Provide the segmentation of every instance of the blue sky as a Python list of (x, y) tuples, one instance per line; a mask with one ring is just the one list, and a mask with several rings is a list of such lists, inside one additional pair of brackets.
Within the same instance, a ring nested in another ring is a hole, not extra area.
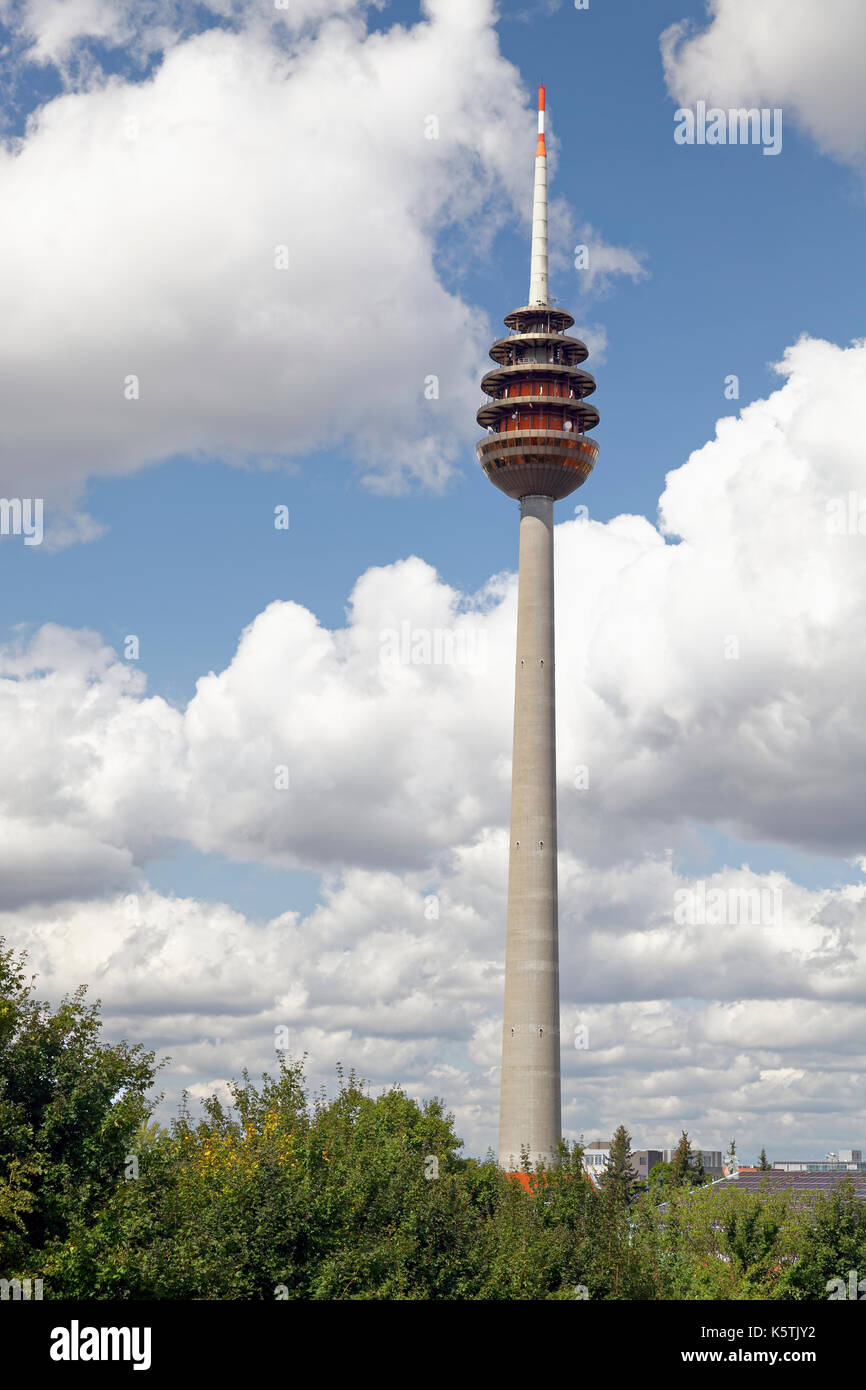
[[(504, 6), (498, 32), (502, 53), (519, 68), (529, 92), (543, 75), (558, 153), (551, 190), (610, 239), (641, 254), (648, 274), (640, 283), (619, 283), (602, 299), (581, 295), (578, 272), (554, 274), (553, 291), (579, 320), (603, 324), (609, 341), (603, 364), (592, 363), (598, 384), (600, 461), (580, 501), (600, 520), (628, 510), (654, 518), (665, 475), (712, 435), (718, 418), (779, 385), (771, 366), (802, 332), (847, 344), (862, 328), (863, 187), (850, 170), (820, 155), (792, 124), (785, 127), (782, 157), (763, 157), (758, 147), (677, 147), (673, 140), (675, 103), (666, 93), (659, 53), (659, 33), (676, 19), (704, 17), (703, 4), (623, 2), (580, 10)], [(474, 462), (475, 421), (467, 418), (459, 472), (443, 495), (371, 496), (341, 454), (324, 451), (291, 473), (248, 471), (176, 458), (127, 478), (90, 484), (86, 506), (109, 530), (100, 540), (53, 554), (4, 546), (3, 630), (50, 621), (90, 625), (116, 643), (131, 630), (146, 642), (148, 686), (174, 700), (188, 699), (198, 675), (229, 661), (241, 627), (273, 597), (290, 597), (311, 607), (327, 625), (340, 624), (350, 588), (363, 568), (414, 553), (430, 560), (450, 583), (469, 592), (515, 561), (515, 538), (503, 500), (490, 489)], [(529, 266), (526, 227), (514, 224), (499, 236), (484, 264), (450, 280), (452, 287), (496, 324), (524, 298)], [(419, 22), (419, 6), (390, 4), (370, 16), (371, 28)], [(261, 522), (279, 502), (291, 507), (291, 534), (266, 534)], [(740, 400), (724, 399), (727, 374), (739, 376)], [(530, 204), (532, 159), (523, 174)], [(43, 89), (34, 81), (30, 94), (35, 104)]]
[[(712, 435), (718, 418), (779, 385), (771, 366), (802, 332), (845, 344), (862, 329), (861, 267), (864, 206), (863, 186), (850, 170), (822, 156), (788, 124), (781, 157), (764, 157), (758, 147), (684, 147), (673, 144), (675, 103), (665, 90), (658, 36), (673, 21), (703, 18), (702, 4), (632, 2), (588, 8), (504, 6), (498, 32), (502, 53), (519, 69), (529, 91), (543, 77), (558, 150), (552, 191), (610, 239), (637, 252), (647, 271), (645, 280), (615, 284), (602, 298), (582, 293), (579, 272), (558, 271), (552, 291), (583, 322), (603, 325), (608, 341), (603, 364), (590, 363), (598, 383), (600, 460), (580, 502), (602, 521), (626, 510), (654, 518), (665, 475)], [(101, 539), (54, 553), (3, 546), (2, 622), (5, 636), (49, 622), (94, 628), (120, 650), (126, 633), (139, 634), (149, 690), (183, 704), (200, 674), (229, 663), (242, 628), (273, 598), (290, 598), (311, 608), (327, 626), (340, 626), (352, 584), (365, 568), (415, 554), (431, 562), (454, 587), (472, 593), (494, 572), (514, 567), (516, 538), (507, 502), (490, 489), (473, 460), (477, 426), (467, 416), (458, 471), (444, 492), (372, 496), (343, 454), (326, 450), (288, 470), (261, 471), (175, 457), (132, 476), (89, 484), (86, 507), (107, 529)], [(526, 227), (512, 224), (499, 235), (484, 263), (449, 277), (446, 236), (443, 259), (445, 282), (495, 324), (524, 298), (529, 266)], [(217, 885), (229, 900), (256, 914), (273, 911), (286, 886), (282, 875), (232, 870), (189, 854), (156, 869), (156, 881), (179, 892)], [(419, 23), (416, 5), (388, 5), (370, 16), (371, 29)], [(22, 99), (36, 107), (51, 84), (32, 66), (22, 74)], [(809, 882), (833, 882), (841, 866), (794, 856)], [(291, 509), (289, 533), (269, 528), (273, 508), (282, 502)], [(100, 51), (109, 71), (130, 70), (120, 51)], [(725, 379), (739, 376), (739, 402), (724, 399)], [(306, 906), (316, 883), (292, 876)], [(528, 207), (533, 168), (524, 160)], [(740, 850), (726, 844), (723, 862)]]
[[(782, 388), (773, 366), (803, 334), (845, 348), (863, 332), (862, 249), (865, 211), (862, 166), (835, 146), (787, 73), (765, 79), (754, 103), (784, 107), (783, 150), (769, 158), (758, 147), (682, 147), (673, 138), (677, 98), (666, 83), (659, 38), (671, 24), (689, 20), (695, 33), (709, 24), (705, 6), (692, 0), (593, 2), (585, 12), (568, 5), (503, 4), (491, 40), (519, 75), (524, 106), (514, 110), (513, 183), (502, 202), (494, 186), (465, 217), (440, 212), (425, 223), (438, 291), (464, 307), (481, 336), (497, 333), (504, 314), (526, 299), (534, 86), (544, 78), (554, 140), (552, 195), (562, 202), (553, 295), (607, 345), (587, 363), (598, 384), (600, 458), (586, 489), (559, 509), (566, 522), (572, 501), (584, 503), (594, 523), (633, 513), (654, 524), (666, 476), (715, 435), (716, 421)], [(257, 440), (252, 394), (248, 444), (203, 431), (193, 450), (170, 448), (155, 462), (89, 468), (78, 461), (82, 490), (66, 498), (59, 483), (54, 506), (83, 510), (104, 530), (95, 538), (59, 549), (0, 543), (0, 639), (25, 642), (44, 624), (94, 631), (121, 655), (126, 634), (137, 634), (148, 693), (182, 712), (202, 676), (229, 668), (244, 629), (274, 601), (291, 601), (311, 611), (325, 629), (343, 628), (350, 594), (361, 574), (415, 555), (435, 568), (444, 584), (469, 597), (516, 565), (517, 510), (489, 485), (474, 462), (475, 414), (446, 403), (450, 329), (421, 315), (410, 326), (418, 361), (444, 378), (442, 401), (454, 463), (443, 485), (428, 487), (417, 477), (392, 490), (368, 487), (352, 438), (354, 399), (345, 384), (360, 368), (356, 337), (344, 330), (358, 288), (349, 275), (345, 293), (333, 301), (333, 376), (324, 409), (345, 420), (346, 440), (299, 449), (286, 437), (286, 461), (262, 468), (273, 431)], [(156, 894), (223, 903), (258, 923), (288, 910), (309, 914), (320, 897), (322, 863), (313, 855), (289, 868), (254, 854), (206, 834), (170, 837), (134, 862)], [(804, 891), (860, 884), (849, 844), (818, 848), (819, 834), (783, 836), (770, 815), (721, 812), (715, 824), (684, 801), (681, 820), (647, 839), (651, 853), (669, 850), (677, 873), (706, 876), (747, 863), (755, 874), (785, 873)], [(69, 62), (87, 52), (125, 89), (160, 72), (162, 53), (139, 54), (137, 30), (120, 45), (86, 38), (51, 64), (26, 61), (26, 8), (6, 6), (8, 134), (28, 141), (26, 118), (65, 90), (85, 101), (100, 83)], [(639, 260), (644, 274), (613, 273), (601, 292), (568, 265), (571, 231), (587, 222), (605, 244)], [(367, 27), (391, 43), (396, 25), (415, 27), (423, 19), (416, 5), (391, 4), (365, 14)], [(403, 392), (410, 442), (418, 406), (405, 382), (394, 379), (389, 430), (398, 434)], [(583, 593), (559, 586), (559, 624), (566, 641)], [(397, 296), (385, 306), (372, 338), (402, 323), (412, 310)], [(365, 180), (370, 205), (393, 206), (372, 161)], [(289, 54), (321, 41), (314, 17), (309, 30), (280, 42)], [(184, 12), (186, 37), (215, 24), (209, 9)], [(481, 246), (472, 220), (486, 211), (499, 226), (488, 247)], [(43, 335), (50, 337), (66, 312), (57, 302), (43, 310)], [(218, 248), (222, 231), (202, 214), (201, 243)], [(290, 507), (290, 530), (275, 531), (271, 517), (279, 503)], [(46, 220), (63, 239), (63, 206), (45, 206)], [(129, 264), (132, 280), (148, 255), (146, 234)], [(322, 103), (317, 125), (347, 118)], [(725, 379), (739, 377), (739, 400), (725, 400)], [(53, 444), (55, 477), (63, 477), (63, 444)], [(295, 377), (291, 386), (302, 416), (305, 385)], [(3, 485), (11, 496), (14, 461)]]

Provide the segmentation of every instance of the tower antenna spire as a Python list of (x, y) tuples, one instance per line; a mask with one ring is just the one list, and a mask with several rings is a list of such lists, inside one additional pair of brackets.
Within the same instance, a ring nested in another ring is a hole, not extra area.
[(536, 150), (532, 226), (530, 290), (528, 304), (534, 307), (549, 304), (548, 257), (548, 221), (547, 160), (545, 140), (545, 87), (542, 83), (538, 89), (538, 138)]

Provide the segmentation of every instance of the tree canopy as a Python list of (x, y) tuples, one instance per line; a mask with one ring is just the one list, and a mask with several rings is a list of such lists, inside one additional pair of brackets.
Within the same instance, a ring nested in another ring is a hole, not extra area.
[(0, 1279), (42, 1278), (45, 1298), (226, 1300), (441, 1299), (475, 1300), (825, 1298), (828, 1281), (866, 1267), (866, 1208), (851, 1189), (794, 1209), (786, 1197), (706, 1189), (700, 1160), (684, 1132), (671, 1163), (654, 1168), (648, 1192), (642, 1192), (630, 1165), (631, 1137), (622, 1124), (613, 1135), (609, 1165), (596, 1190), (585, 1171), (581, 1144), (561, 1144), (558, 1163), (524, 1184), (499, 1170), (491, 1153), (482, 1161), (464, 1156), (453, 1118), (440, 1098), (418, 1102), (396, 1085), (375, 1096), (354, 1072), (338, 1069), (335, 1094), (309, 1093), (302, 1062), (280, 1057), (274, 1074), (254, 1080), (243, 1070), (226, 1101), (213, 1094), (193, 1114), (186, 1098), (170, 1126), (154, 1124), (156, 1058), (139, 1045), (103, 1039), (98, 1002), (88, 1004), (83, 986), (54, 1008), (36, 1000), (22, 960), (0, 942)]

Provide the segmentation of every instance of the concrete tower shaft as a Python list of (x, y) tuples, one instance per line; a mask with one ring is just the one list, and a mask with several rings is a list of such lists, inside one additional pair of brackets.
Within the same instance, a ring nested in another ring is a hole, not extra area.
[(522, 1153), (528, 1150), (530, 1162), (554, 1163), (561, 1133), (557, 854), (553, 536), (553, 497), (529, 496), (521, 500), (518, 601), (504, 1021), (503, 1026), (499, 1161), (509, 1172), (520, 1168)]
[(566, 333), (574, 317), (548, 301), (547, 172), (544, 125), (545, 93), (539, 88), (539, 141), (536, 152), (529, 303), (505, 316), (509, 335), (493, 344), (489, 354), (496, 365), (481, 381), (487, 400), (476, 417), (488, 435), (477, 444), (477, 457), (491, 483), (521, 504), (518, 613), (499, 1148), (499, 1164), (512, 1172), (528, 1157), (531, 1164), (555, 1162), (561, 1134), (557, 852), (553, 538), (554, 502), (582, 485), (595, 464), (599, 445), (585, 434), (598, 423), (598, 412), (586, 399), (595, 389), (595, 380), (581, 366), (589, 354), (584, 343)]

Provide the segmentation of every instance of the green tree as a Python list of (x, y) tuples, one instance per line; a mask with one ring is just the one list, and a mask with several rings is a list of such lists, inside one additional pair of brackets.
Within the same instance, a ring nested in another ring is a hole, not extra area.
[(777, 1297), (781, 1269), (785, 1256), (786, 1198), (778, 1193), (759, 1198), (742, 1190), (684, 1186), (672, 1189), (666, 1201), (659, 1205), (640, 1203), (635, 1214), (634, 1258), (650, 1269), (654, 1298), (678, 1300), (717, 1300)]
[(620, 1125), (614, 1133), (607, 1165), (599, 1180), (599, 1210), (600, 1238), (598, 1282), (607, 1292), (607, 1297), (622, 1298), (633, 1296), (631, 1279), (633, 1260), (631, 1245), (631, 1229), (630, 1210), (636, 1198), (638, 1180), (630, 1165), (631, 1149), (631, 1138), (625, 1126)]
[(675, 1187), (682, 1187), (688, 1185), (693, 1163), (693, 1156), (687, 1133), (684, 1131), (670, 1162), (670, 1184)]
[(779, 1298), (827, 1300), (829, 1281), (841, 1278), (847, 1286), (850, 1270), (857, 1271), (858, 1279), (866, 1276), (866, 1205), (858, 1196), (853, 1183), (849, 1179), (841, 1182), (831, 1194), (819, 1193), (811, 1203), (805, 1204), (794, 1214), (787, 1231), (787, 1252)]
[(23, 958), (4, 948), (0, 940), (0, 1261), (4, 1270), (37, 1263), (48, 1242), (65, 1237), (74, 1221), (89, 1219), (123, 1175), (126, 1156), (155, 1103), (146, 1099), (157, 1070), (153, 1054), (126, 1043), (105, 1043), (100, 1036), (99, 1003), (87, 1004), (83, 985), (55, 1009), (33, 997), (33, 984), (25, 979)]
[(762, 1147), (759, 1158), (758, 1167), (761, 1171), (771, 1171), (771, 1166), (766, 1155), (766, 1151), (764, 1147)]
[(396, 1087), (373, 1099), (353, 1073), (340, 1077), (335, 1099), (307, 1096), (301, 1064), (281, 1061), (278, 1075), (254, 1084), (246, 1073), (231, 1088), (231, 1105), (212, 1095), (203, 1105), (204, 1116), (194, 1121), (185, 1104), (170, 1133), (160, 1135), (142, 1155), (138, 1180), (119, 1185), (92, 1224), (78, 1228), (53, 1261), (53, 1286), (70, 1296), (194, 1299), (272, 1299), (277, 1296), (293, 1299), (399, 1299), (472, 1297), (487, 1273), (486, 1251), (480, 1238), (509, 1181), (496, 1169), (461, 1159), (452, 1119), (437, 1098), (420, 1105)]
[(665, 1183), (668, 1188), (692, 1187), (703, 1184), (706, 1180), (701, 1153), (692, 1151), (687, 1132), (683, 1133), (668, 1167)]
[(631, 1138), (625, 1126), (620, 1125), (613, 1135), (608, 1161), (599, 1179), (599, 1188), (605, 1202), (617, 1204), (624, 1208), (628, 1208), (636, 1198), (640, 1180), (630, 1165), (631, 1153)]
[(826, 1299), (829, 1280), (866, 1275), (866, 1210), (849, 1181), (830, 1196), (796, 1206), (787, 1195), (702, 1186), (702, 1156), (693, 1152), (685, 1131), (670, 1164), (655, 1165), (648, 1195), (636, 1195), (628, 1130), (618, 1127), (598, 1190), (586, 1175), (582, 1145), (561, 1144), (557, 1164), (515, 1177), (501, 1172), (492, 1153), (482, 1162), (462, 1156), (452, 1117), (438, 1097), (419, 1104), (396, 1086), (373, 1098), (363, 1080), (338, 1068), (336, 1094), (309, 1093), (301, 1063), (280, 1062), (278, 1073), (255, 1082), (243, 1070), (227, 1101), (211, 1095), (193, 1117), (186, 1097), (170, 1129), (153, 1124), (146, 1093), (156, 1071), (151, 1053), (101, 1040), (96, 1012), (79, 991), (54, 1011), (34, 1001), (20, 960), (0, 945), (0, 1274), (43, 1276), (47, 1298), (373, 1300), (627, 1300)]
[(656, 1201), (662, 1201), (670, 1188), (671, 1165), (667, 1162), (660, 1162), (652, 1166), (648, 1176), (647, 1185), (649, 1195)]
[(762, 1288), (771, 1280), (779, 1263), (777, 1244), (781, 1221), (777, 1213), (760, 1201), (754, 1201), (749, 1205), (730, 1211), (723, 1222), (723, 1253), (727, 1254), (740, 1281), (739, 1297), (760, 1297)]

